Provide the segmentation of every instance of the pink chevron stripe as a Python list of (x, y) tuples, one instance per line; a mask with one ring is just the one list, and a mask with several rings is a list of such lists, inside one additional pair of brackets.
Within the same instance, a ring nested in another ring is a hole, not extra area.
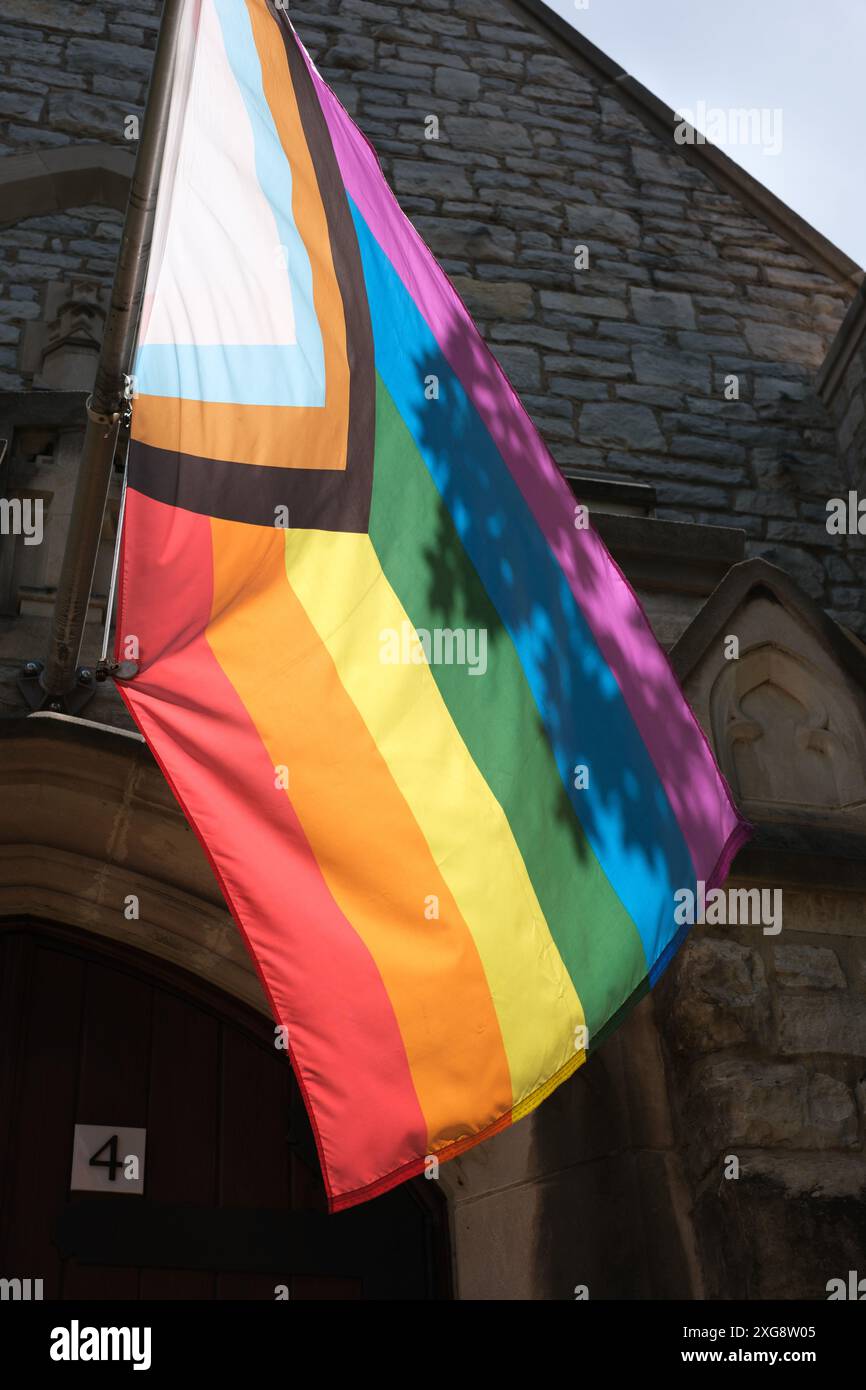
[(717, 866), (719, 846), (746, 838), (746, 824), (734, 805), (705, 736), (683, 696), (675, 676), (632, 589), (594, 530), (574, 529), (574, 500), (570, 489), (506, 377), (481, 338), (463, 302), (399, 206), (383, 176), (374, 150), (317, 72), (305, 50), (299, 45), (313, 77), (347, 190), (423, 316), (497, 446), (584, 613), (654, 763), (687, 844), (697, 878), (708, 880)]

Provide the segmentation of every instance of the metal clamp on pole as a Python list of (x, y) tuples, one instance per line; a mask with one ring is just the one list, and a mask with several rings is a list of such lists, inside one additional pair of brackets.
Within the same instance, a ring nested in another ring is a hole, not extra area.
[(118, 431), (128, 405), (128, 376), (146, 275), (170, 105), (173, 67), (184, 0), (166, 0), (153, 67), (141, 141), (131, 186), (103, 342), (92, 393), (87, 402), (87, 423), (45, 663), (38, 672), (39, 704), (34, 706), (34, 677), (23, 672), (20, 685), (30, 707), (80, 707), (81, 673), (77, 671), (95, 569)]
[(110, 415), (98, 412), (92, 407), (93, 396), (89, 395), (85, 403), (85, 408), (88, 419), (98, 426), (105, 426), (107, 430), (120, 424), (121, 417), (119, 412), (114, 412)]
[(101, 660), (98, 664), (95, 671), (95, 681), (100, 682), (110, 678), (115, 680), (124, 681), (132, 679), (138, 673), (139, 667), (137, 662), (126, 660), (117, 662), (113, 661)]

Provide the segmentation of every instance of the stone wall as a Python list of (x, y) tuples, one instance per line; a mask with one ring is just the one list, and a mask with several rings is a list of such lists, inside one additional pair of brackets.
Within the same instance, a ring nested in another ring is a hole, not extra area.
[(693, 1191), (695, 1228), (708, 1297), (824, 1299), (828, 1281), (862, 1264), (866, 1241), (866, 946), (863, 927), (864, 896), (828, 891), (817, 895), (785, 889), (785, 925), (778, 937), (762, 935), (760, 927), (727, 927), (723, 938), (708, 928), (696, 928), (655, 998), (656, 1013), (667, 1038), (678, 1137)]
[[(126, 117), (141, 116), (161, 11), (161, 0), (142, 0), (134, 9), (113, 0), (92, 4), (66, 3), (62, 0), (2, 0), (0, 7), (0, 158), (45, 148), (99, 141), (134, 148), (134, 142), (124, 141)], [(110, 285), (117, 254), (121, 218), (105, 209), (84, 207), (48, 216), (28, 218), (0, 232), (0, 390), (11, 390), (30, 383), (30, 374), (21, 370), (21, 342), (25, 324), (41, 317), (46, 283), (53, 281), (93, 281)]]
[[(661, 516), (746, 528), (749, 553), (765, 555), (797, 578), (808, 592), (863, 635), (866, 625), (847, 548), (826, 535), (825, 500), (842, 486), (833, 419), (813, 389), (813, 379), (841, 322), (853, 288), (821, 271), (678, 150), (625, 107), (579, 58), (537, 27), (520, 5), (484, 0), (424, 0), (413, 4), (315, 0), (290, 7), (293, 20), (325, 76), (374, 143), (401, 203), (448, 270), (563, 468), (655, 483)], [(0, 153), (81, 140), (122, 144), (126, 116), (139, 112), (156, 29), (158, 0), (141, 0), (133, 11), (118, 3), (66, 4), (56, 0), (4, 0), (0, 30), (6, 46)], [(90, 207), (55, 216), (31, 218), (5, 237), (0, 277), (0, 385), (20, 384), (19, 331), (38, 312), (45, 281), (61, 277), (109, 279), (117, 225)], [(740, 399), (725, 400), (725, 381), (736, 375)], [(587, 246), (589, 267), (575, 269), (577, 246)], [(431, 116), (438, 120), (438, 139), (428, 139)]]

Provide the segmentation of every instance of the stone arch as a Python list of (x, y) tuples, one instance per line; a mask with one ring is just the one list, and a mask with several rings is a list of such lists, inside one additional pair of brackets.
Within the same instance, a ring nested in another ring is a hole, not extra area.
[[(64, 716), (41, 714), (0, 723), (4, 746), (0, 778), (0, 922), (23, 917), (55, 921), (137, 949), (178, 966), (271, 1017), (264, 994), (241, 937), (227, 911), (207, 860), (140, 735)], [(127, 898), (136, 897), (138, 917), (127, 917)]]
[[(131, 948), (182, 970), (273, 1020), (265, 995), (240, 933), (228, 912), (207, 859), (140, 734), (64, 715), (45, 712), (0, 721), (0, 930), (26, 922), (76, 928), (108, 942)], [(443, 1166), (436, 1185), (450, 1210), (462, 1180), (459, 1160)], [(138, 897), (139, 918), (127, 919), (123, 906), (130, 895)]]
[[(0, 1109), (4, 1117), (0, 1180), (6, 1201), (0, 1240), (0, 1264), (44, 1280), (44, 1297), (55, 1300), (126, 1299), (434, 1299), (451, 1297), (447, 1213), (440, 1191), (416, 1178), (362, 1208), (350, 1222), (330, 1222), (315, 1140), (296, 1081), (266, 1022), (220, 990), (149, 956), (50, 922), (8, 923), (0, 938), (0, 1056)], [(108, 1199), (111, 1183), (117, 1196), (123, 1163), (109, 1142), (121, 1136), (138, 1145), (143, 1208), (125, 1192), (120, 1203)], [(69, 1155), (78, 1142), (106, 1161), (93, 1189), (85, 1162), (70, 1184)]]

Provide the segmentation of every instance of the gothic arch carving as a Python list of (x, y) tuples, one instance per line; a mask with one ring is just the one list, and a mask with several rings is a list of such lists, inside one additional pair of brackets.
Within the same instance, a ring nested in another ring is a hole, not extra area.
[(810, 807), (831, 810), (850, 809), (866, 801), (866, 747), (862, 729), (841, 688), (832, 686), (804, 655), (768, 640), (741, 653), (738, 660), (727, 661), (713, 683), (710, 700), (713, 739), (732, 789), (743, 802), (782, 807)]

